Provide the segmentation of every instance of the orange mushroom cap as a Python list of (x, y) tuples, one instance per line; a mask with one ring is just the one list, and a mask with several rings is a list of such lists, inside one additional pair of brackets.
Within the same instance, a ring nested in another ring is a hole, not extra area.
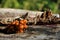
[(27, 24), (27, 20), (23, 20), (25, 24), (26, 22)]
[(14, 25), (15, 23), (15, 21), (11, 23)]
[(26, 25), (24, 25), (25, 30), (27, 28), (29, 27)]
[(24, 24), (24, 21), (22, 20), (20, 20), (20, 24)]
[(24, 29), (24, 25), (20, 24), (19, 27), (20, 29)]

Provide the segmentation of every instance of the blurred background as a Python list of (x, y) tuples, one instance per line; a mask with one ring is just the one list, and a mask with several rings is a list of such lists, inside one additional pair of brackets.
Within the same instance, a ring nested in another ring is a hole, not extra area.
[(40, 11), (44, 11), (48, 8), (52, 10), (53, 13), (60, 13), (60, 0), (0, 0), (0, 8), (9, 8), (22, 9), (27, 10)]

